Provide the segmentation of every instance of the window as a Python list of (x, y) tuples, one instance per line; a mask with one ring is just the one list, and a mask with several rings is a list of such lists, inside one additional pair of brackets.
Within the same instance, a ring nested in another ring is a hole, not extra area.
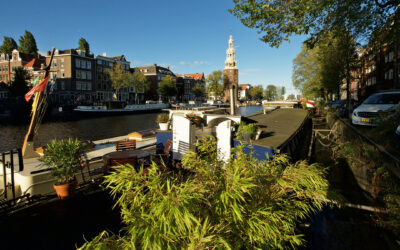
[(64, 70), (61, 70), (60, 72), (61, 78), (64, 78), (65, 77), (65, 73)]
[(86, 71), (86, 76), (88, 80), (91, 80), (92, 78), (92, 72), (88, 71), (87, 73)]
[(386, 72), (385, 73), (385, 80), (392, 80), (393, 78), (393, 69), (391, 69)]
[(77, 59), (76, 62), (76, 67), (79, 68), (81, 67), (80, 64), (81, 66), (80, 62), (81, 61)]
[(92, 62), (87, 62), (87, 66), (86, 64), (87, 69), (91, 69)]
[(101, 60), (97, 60), (97, 64), (101, 65), (102, 63), (102, 61)]
[(93, 83), (89, 82), (87, 84), (87, 90), (92, 90), (92, 84)]
[(86, 71), (81, 71), (81, 79), (86, 79)]
[(76, 84), (76, 90), (81, 90), (82, 88), (81, 82), (79, 81), (77, 81)]
[(61, 83), (61, 90), (65, 90), (65, 82), (63, 81), (59, 82)]
[(87, 88), (86, 87), (86, 83), (85, 82), (81, 82), (81, 88), (82, 90), (86, 90)]
[(98, 74), (97, 77), (98, 80), (101, 80), (102, 79), (102, 75), (100, 74)]
[(64, 58), (62, 58), (60, 62), (61, 67), (64, 68)]
[(76, 70), (76, 78), (79, 79), (81, 78), (81, 71), (80, 70)]
[(113, 65), (113, 63), (111, 62), (109, 62), (109, 66), (112, 67)]
[(86, 67), (86, 61), (81, 61), (81, 68), (85, 69)]

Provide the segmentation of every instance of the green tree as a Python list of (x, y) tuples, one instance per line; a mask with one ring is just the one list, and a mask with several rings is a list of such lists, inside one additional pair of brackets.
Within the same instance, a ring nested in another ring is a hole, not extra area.
[(217, 70), (210, 73), (210, 74), (207, 78), (207, 84), (208, 82), (207, 90), (210, 96), (211, 93), (212, 94), (217, 98), (219, 98), (223, 95), (225, 82), (226, 82), (223, 74), (221, 70)]
[(11, 84), (9, 89), (12, 96), (16, 97), (20, 96), (24, 96), (29, 90), (28, 83), (27, 81), (31, 79), (30, 78), (29, 72), (27, 72), (23, 67), (19, 67), (15, 69), (14, 74), (14, 79)]
[(314, 47), (313, 49), (309, 49), (306, 45), (303, 45), (300, 53), (296, 57), (293, 61), (293, 67), (292, 80), (294, 87), (300, 91), (304, 97), (312, 99), (321, 96), (323, 89), (321, 78), (321, 67), (318, 55), (319, 47)]
[(19, 40), (19, 45), (18, 50), (23, 53), (30, 54), (37, 54), (38, 50), (35, 39), (33, 35), (33, 34), (26, 30), (24, 36), (21, 36)]
[(129, 73), (128, 80), (128, 86), (131, 87), (135, 88), (135, 103), (138, 103), (139, 99), (138, 101), (137, 95), (138, 97), (138, 92), (142, 92), (147, 91), (150, 87), (150, 83), (146, 76), (145, 77), (144, 73), (138, 70), (136, 70), (132, 73)]
[(264, 90), (262, 86), (263, 85), (259, 85), (252, 87), (249, 92), (250, 95), (252, 99), (259, 100), (261, 100), (263, 98), (264, 94)]
[(277, 95), (277, 91), (276, 86), (272, 85), (268, 85), (265, 90), (265, 93), (264, 94), (267, 100), (271, 100), (275, 99)]
[(175, 95), (179, 92), (178, 91), (175, 80), (172, 76), (168, 75), (160, 82), (160, 86), (158, 90), (159, 94), (164, 97), (168, 97), (169, 102), (172, 101), (170, 100), (172, 96), (177, 96)]
[(89, 43), (83, 38), (80, 38), (79, 43), (79, 49), (86, 52), (84, 53), (87, 55), (89, 55), (90, 51)]
[(320, 36), (327, 31), (331, 31), (340, 28), (349, 31), (354, 37), (369, 38), (370, 34), (384, 26), (390, 16), (397, 12), (400, 0), (324, 0), (292, 1), (280, 0), (274, 1), (252, 0), (234, 0), (235, 6), (229, 10), (235, 16), (240, 19), (245, 26), (256, 29), (262, 34), (261, 40), (266, 43), (274, 47), (278, 47), (284, 41), (289, 40), (292, 35), (310, 35), (308, 43), (312, 44), (318, 40)]
[(13, 50), (18, 48), (18, 46), (14, 39), (10, 37), (4, 36), (3, 44), (1, 45), (0, 49), (0, 53), (2, 53), (11, 54), (11, 53)]
[(197, 84), (193, 87), (192, 91), (196, 99), (197, 98), (204, 96), (205, 92), (205, 88), (199, 83), (195, 83)]
[(103, 232), (80, 249), (236, 249), (271, 249), (294, 248), (303, 244), (304, 240), (296, 230), (297, 224), (306, 217), (319, 210), (325, 204), (328, 185), (323, 172), (317, 165), (309, 165), (303, 160), (292, 165), (286, 155), (275, 155), (270, 161), (260, 161), (244, 153), (244, 146), (237, 146), (227, 164), (219, 160), (217, 148), (217, 141), (213, 136), (202, 138), (195, 151), (189, 151), (182, 161), (182, 170), (160, 171), (155, 163), (144, 173), (143, 167), (137, 170), (132, 166), (117, 166), (110, 175), (105, 176), (107, 187), (111, 189), (112, 195), (118, 197), (117, 204), (121, 209), (121, 216), (125, 225), (124, 231), (118, 236)]
[(112, 85), (116, 92), (115, 93), (118, 98), (118, 93), (121, 88), (125, 88), (128, 87), (129, 77), (129, 75), (127, 71), (122, 68), (121, 64), (117, 63), (115, 63), (112, 69), (106, 69), (105, 73), (108, 73), (112, 82)]

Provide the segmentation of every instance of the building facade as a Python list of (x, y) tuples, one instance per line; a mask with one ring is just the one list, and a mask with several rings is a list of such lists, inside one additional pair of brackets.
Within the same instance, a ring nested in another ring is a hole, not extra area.
[[(69, 49), (65, 50), (55, 50), (49, 73), (50, 75), (50, 79), (56, 79), (56, 83), (53, 94), (51, 95), (51, 99), (54, 103), (67, 104), (89, 104), (93, 102), (95, 97), (95, 60), (93, 54), (88, 55), (83, 51), (75, 49)], [(49, 65), (52, 52), (48, 51), (46, 57), (46, 65)]]
[(224, 77), (226, 82), (224, 82), (224, 96), (223, 101), (226, 102), (229, 100), (230, 93), (229, 92), (231, 88), (233, 88), (234, 94), (234, 99), (235, 105), (237, 104), (238, 90), (238, 73), (237, 62), (235, 56), (236, 52), (234, 46), (234, 41), (232, 37), (232, 35), (230, 35), (228, 43), (228, 48), (226, 51), (226, 56), (224, 72)]
[(249, 84), (240, 84), (238, 87), (239, 91), (238, 89), (238, 96), (239, 100), (244, 101), (248, 100), (250, 96), (250, 95), (249, 91), (250, 93), (251, 85)]
[[(103, 56), (97, 55), (95, 59), (96, 63), (96, 87), (95, 100), (100, 102), (109, 101), (115, 100), (115, 93), (110, 76), (108, 72), (112, 69), (115, 64), (120, 64), (122, 69), (130, 73), (130, 62), (126, 60), (125, 56), (123, 55), (115, 57), (107, 57), (107, 53), (103, 53)], [(134, 99), (134, 93), (135, 91), (133, 87), (128, 88), (122, 88), (118, 90), (117, 100), (128, 102), (132, 102)]]
[(25, 68), (31, 76), (31, 78), (28, 82), (32, 80), (36, 76), (40, 74), (39, 72), (42, 64), (46, 63), (45, 62), (45, 58), (39, 54), (37, 55), (26, 54), (18, 51), (19, 50), (14, 49), (11, 54), (1, 53), (0, 56), (0, 82), (5, 82), (3, 83), (9, 84), (13, 81), (14, 77), (14, 73), (15, 69), (19, 67), (23, 67), (29, 63), (31, 63), (31, 65)]
[(152, 64), (154, 65), (136, 67), (135, 70), (139, 70), (140, 71), (146, 76), (150, 83), (150, 87), (149, 91), (147, 91), (146, 95), (146, 99), (149, 100), (155, 100), (153, 101), (160, 100), (160, 97), (161, 98), (157, 91), (160, 86), (160, 82), (168, 75), (172, 76), (175, 80), (177, 80), (177, 76), (169, 69), (169, 67), (165, 68), (156, 64)]

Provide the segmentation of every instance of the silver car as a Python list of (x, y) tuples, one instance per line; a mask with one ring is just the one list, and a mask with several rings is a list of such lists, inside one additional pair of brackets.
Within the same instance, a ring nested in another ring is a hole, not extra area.
[(358, 107), (353, 111), (352, 116), (352, 123), (356, 125), (376, 126), (374, 121), (380, 114), (384, 114), (384, 112), (388, 111), (398, 105), (400, 101), (400, 91), (391, 91), (389, 92), (376, 93), (370, 96)]

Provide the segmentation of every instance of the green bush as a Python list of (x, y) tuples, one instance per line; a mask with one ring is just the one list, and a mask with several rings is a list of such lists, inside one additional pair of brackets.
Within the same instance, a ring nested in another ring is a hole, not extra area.
[(80, 159), (83, 149), (83, 145), (79, 140), (75, 139), (67, 138), (69, 139), (57, 140), (52, 140), (47, 146), (43, 157), (39, 158), (43, 165), (45, 165), (49, 167), (53, 176), (57, 179), (57, 184), (63, 184), (67, 183), (71, 181), (75, 178), (75, 174), (80, 170), (81, 166)]
[(157, 117), (157, 122), (160, 123), (167, 123), (169, 120), (169, 114), (167, 113), (160, 113)]
[(244, 122), (240, 122), (240, 123), (237, 129), (236, 135), (239, 140), (241, 140), (245, 138), (244, 134), (248, 134), (251, 136), (252, 136), (256, 133), (257, 127), (256, 123), (251, 123), (247, 124)]
[(118, 198), (116, 203), (120, 208), (125, 227), (119, 236), (109, 234), (104, 232), (91, 241), (84, 244), (80, 249), (207, 249), (222, 248), (247, 249), (294, 248), (304, 243), (302, 236), (295, 231), (297, 223), (321, 208), (325, 202), (328, 183), (323, 177), (324, 172), (315, 165), (308, 165), (304, 160), (292, 165), (285, 155), (275, 155), (271, 161), (259, 161), (243, 152), (243, 145), (234, 150), (228, 164), (218, 160), (217, 141), (212, 137), (204, 137), (197, 146), (196, 152), (191, 151), (182, 159), (182, 169), (173, 171), (160, 171), (154, 163), (145, 176), (142, 168), (137, 172), (133, 166), (119, 166), (106, 178), (105, 182), (113, 195)]

